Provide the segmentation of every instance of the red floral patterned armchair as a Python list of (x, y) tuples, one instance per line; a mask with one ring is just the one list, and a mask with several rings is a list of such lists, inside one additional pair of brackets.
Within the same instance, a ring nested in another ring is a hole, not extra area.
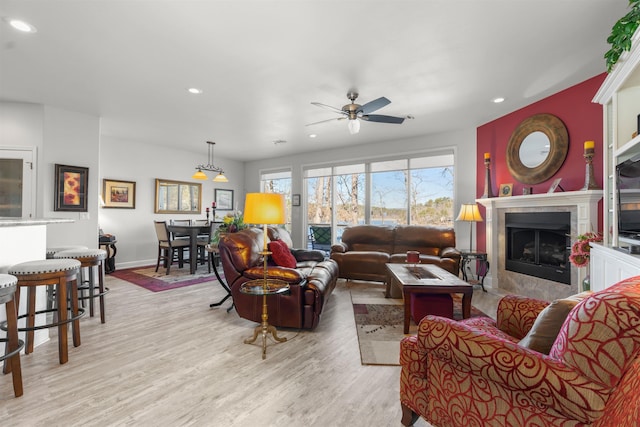
[(640, 275), (623, 281), (602, 291), (593, 293), (573, 308), (566, 319), (547, 356), (517, 344), (532, 326), (536, 316), (547, 304), (537, 300), (513, 296), (503, 298), (499, 304), (496, 321), (486, 318), (471, 318), (459, 322), (435, 316), (428, 316), (420, 322), (418, 335), (402, 339), (400, 353), (401, 372), (400, 383), (400, 398), (403, 411), (402, 424), (411, 426), (419, 415), (437, 427), (482, 426), (640, 426)]

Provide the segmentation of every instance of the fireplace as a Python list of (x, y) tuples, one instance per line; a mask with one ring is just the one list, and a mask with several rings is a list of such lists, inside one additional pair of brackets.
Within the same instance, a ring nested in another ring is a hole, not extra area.
[(571, 270), (569, 262), (571, 216), (569, 212), (506, 212), (505, 217), (505, 270), (516, 272), (569, 285), (571, 284)]
[(574, 236), (598, 229), (598, 201), (602, 199), (602, 190), (582, 190), (553, 193), (544, 193), (507, 197), (480, 198), (475, 201), (485, 207), (486, 247), (488, 261), (492, 264), (484, 286), (497, 289), (503, 292), (523, 295), (548, 301), (566, 297), (579, 292), (581, 283), (586, 273), (586, 268), (577, 268), (567, 262), (567, 269), (570, 270), (571, 280), (570, 285), (552, 280), (545, 279), (507, 270), (506, 265), (506, 249), (507, 239), (505, 223), (505, 214), (510, 213), (532, 213), (538, 215), (549, 212), (562, 212), (570, 214), (570, 228), (566, 234)]

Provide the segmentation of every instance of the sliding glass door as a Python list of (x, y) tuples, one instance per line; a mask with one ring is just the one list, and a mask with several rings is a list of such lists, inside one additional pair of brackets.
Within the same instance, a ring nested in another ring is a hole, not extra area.
[(425, 155), (380, 161), (360, 162), (345, 165), (309, 168), (304, 170), (307, 221), (310, 246), (318, 240), (313, 234), (318, 227), (330, 228), (332, 242), (339, 242), (344, 227), (360, 224), (394, 225), (401, 224), (453, 226), (454, 157), (451, 151), (443, 154)]

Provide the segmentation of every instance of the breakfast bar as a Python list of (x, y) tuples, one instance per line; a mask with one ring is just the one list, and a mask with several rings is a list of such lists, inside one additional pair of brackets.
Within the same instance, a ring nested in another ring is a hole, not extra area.
[[(16, 218), (0, 217), (0, 273), (6, 273), (11, 266), (24, 262), (36, 260), (42, 260), (46, 259), (47, 235), (47, 225), (59, 223), (72, 223), (74, 219), (60, 218)], [(49, 339), (47, 330), (37, 330), (35, 338), (36, 346)], [(19, 312), (24, 312), (27, 298), (23, 298), (20, 302)], [(43, 294), (38, 296), (37, 301), (46, 301), (44, 286), (42, 290), (37, 290)], [(0, 322), (6, 320), (5, 310), (0, 310)], [(37, 307), (38, 311), (46, 307)]]

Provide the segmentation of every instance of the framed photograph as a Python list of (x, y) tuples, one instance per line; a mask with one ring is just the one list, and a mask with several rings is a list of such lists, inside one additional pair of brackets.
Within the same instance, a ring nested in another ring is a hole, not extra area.
[(292, 197), (292, 206), (300, 206), (301, 204), (301, 198), (300, 194), (293, 194)]
[(116, 208), (135, 209), (135, 188), (136, 184), (135, 182), (114, 180), (108, 179), (103, 179), (103, 190), (102, 195), (104, 202), (104, 208)]
[(508, 184), (501, 184), (499, 190), (499, 197), (507, 197), (512, 196), (513, 186), (512, 182)]
[(554, 193), (559, 186), (562, 191), (562, 186), (561, 188), (560, 184), (562, 178), (558, 178), (556, 179), (555, 179), (547, 192), (548, 193)]
[(83, 212), (87, 212), (88, 184), (88, 168), (55, 164), (55, 174), (54, 179), (55, 185), (54, 198), (55, 196), (54, 207), (54, 211)]
[(216, 210), (233, 210), (233, 190), (219, 189), (214, 189), (214, 197), (216, 204)]

